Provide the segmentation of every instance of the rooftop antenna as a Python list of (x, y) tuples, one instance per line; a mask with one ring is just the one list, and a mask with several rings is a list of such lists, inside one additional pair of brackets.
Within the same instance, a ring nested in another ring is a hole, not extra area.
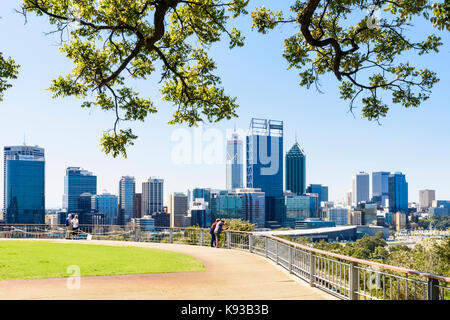
[(295, 130), (295, 143), (298, 143), (297, 138), (297, 130)]
[(26, 136), (24, 132), (24, 136), (23, 145), (26, 146), (26, 138), (25, 140)]

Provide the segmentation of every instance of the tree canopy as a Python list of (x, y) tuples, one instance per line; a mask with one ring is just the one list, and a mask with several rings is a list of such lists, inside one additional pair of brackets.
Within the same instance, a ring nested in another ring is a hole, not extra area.
[[(192, 126), (201, 121), (215, 122), (237, 116), (236, 98), (227, 94), (222, 86), (220, 77), (215, 73), (216, 65), (209, 51), (211, 45), (227, 37), (230, 49), (244, 45), (244, 36), (233, 24), (238, 16), (247, 14), (248, 0), (23, 0), (22, 13), (46, 17), (62, 39), (60, 49), (74, 64), (72, 71), (53, 80), (49, 88), (55, 97), (76, 97), (83, 100), (82, 107), (89, 108), (95, 107), (115, 113), (115, 120), (111, 129), (105, 132), (101, 141), (103, 151), (115, 157), (121, 154), (125, 157), (127, 148), (137, 137), (130, 128), (123, 127), (125, 121), (143, 121), (158, 110), (151, 98), (140, 92), (134, 87), (134, 80), (155, 77), (161, 81), (159, 87), (163, 99), (176, 106), (170, 124), (185, 123)], [(438, 81), (435, 71), (419, 68), (403, 57), (406, 52), (422, 55), (437, 52), (442, 44), (441, 38), (432, 33), (419, 40), (409, 38), (415, 21), (426, 19), (438, 30), (450, 30), (450, 0), (443, 0), (431, 4), (425, 0), (291, 0), (290, 13), (259, 7), (252, 12), (253, 28), (264, 34), (280, 25), (292, 24), (299, 30), (286, 39), (284, 56), (290, 68), (299, 70), (301, 86), (319, 88), (320, 77), (330, 73), (338, 79), (341, 99), (348, 100), (352, 111), (357, 100), (363, 104), (362, 116), (370, 120), (377, 120), (386, 116), (391, 104), (399, 104), (405, 107), (416, 107), (429, 98), (432, 88)], [(4, 60), (0, 54), (0, 96), (11, 85), (7, 81), (16, 77), (17, 67), (12, 60)], [(391, 102), (385, 102), (389, 95)]]
[(3, 99), (4, 95), (4, 91), (5, 91), (13, 85), (9, 81), (17, 78), (18, 70), (19, 67), (12, 58), (4, 58), (2, 52), (0, 52), (0, 103)]

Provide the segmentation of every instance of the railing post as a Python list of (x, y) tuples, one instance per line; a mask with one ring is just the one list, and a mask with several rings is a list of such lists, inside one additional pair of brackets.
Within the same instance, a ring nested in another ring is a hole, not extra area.
[(231, 232), (227, 232), (226, 235), (227, 233), (227, 248), (230, 249), (231, 249)]
[(173, 231), (171, 228), (169, 231), (169, 242), (172, 243), (173, 243)]
[(249, 234), (249, 252), (252, 253), (253, 253), (253, 235), (251, 234)]
[(200, 230), (200, 245), (203, 246), (204, 246), (204, 230)]
[(268, 258), (268, 248), (269, 240), (266, 236), (265, 238), (265, 257)]
[(438, 280), (430, 278), (428, 280), (428, 295), (427, 293), (428, 300), (439, 300), (439, 286), (438, 288), (439, 283)]
[(349, 283), (350, 291), (349, 293), (350, 297), (348, 297), (352, 300), (358, 300), (358, 295), (357, 291), (359, 291), (359, 286), (358, 271), (354, 263), (350, 261), (349, 272)]
[(289, 269), (289, 273), (293, 273), (292, 267), (293, 263), (293, 256), (294, 248), (290, 246), (288, 247), (289, 253), (289, 266), (288, 264)]
[(310, 259), (310, 286), (313, 287), (314, 287), (315, 278), (316, 268), (316, 258), (312, 252), (309, 253)]
[(276, 263), (279, 264), (279, 243), (280, 242), (276, 241)]

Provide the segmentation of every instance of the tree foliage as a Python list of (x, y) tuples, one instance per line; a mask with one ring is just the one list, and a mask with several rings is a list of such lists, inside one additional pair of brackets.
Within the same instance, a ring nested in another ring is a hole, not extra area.
[(86, 108), (98, 107), (115, 113), (115, 121), (112, 129), (104, 133), (101, 143), (105, 152), (110, 153), (115, 157), (120, 154), (126, 157), (126, 149), (137, 137), (130, 128), (121, 128), (120, 121), (144, 121), (148, 115), (158, 111), (151, 99), (133, 89), (133, 80), (159, 76), (163, 100), (171, 102), (177, 107), (170, 124), (187, 122), (191, 126), (204, 119), (212, 122), (236, 116), (236, 98), (228, 96), (220, 85), (220, 78), (214, 74), (217, 65), (208, 53), (210, 45), (221, 40), (222, 35), (227, 35), (230, 48), (243, 45), (243, 38), (239, 30), (226, 26), (229, 19), (248, 13), (244, 10), (249, 0), (101, 0), (23, 0), (23, 14), (33, 13), (39, 16), (47, 16), (61, 36), (61, 51), (76, 64), (71, 73), (53, 80), (50, 89), (55, 97), (73, 96), (84, 100), (82, 106)]
[[(100, 142), (105, 152), (115, 157), (121, 154), (126, 157), (127, 147), (133, 144), (137, 137), (123, 122), (144, 120), (159, 109), (149, 96), (136, 90), (135, 81), (156, 77), (160, 82), (159, 88), (163, 99), (176, 106), (170, 124), (185, 123), (192, 126), (201, 121), (215, 122), (236, 116), (237, 99), (226, 94), (220, 79), (215, 73), (216, 65), (209, 53), (210, 46), (226, 37), (230, 48), (243, 46), (244, 38), (239, 30), (229, 25), (235, 18), (245, 14), (249, 0), (23, 0), (22, 13), (46, 17), (61, 37), (61, 50), (74, 64), (72, 71), (53, 80), (49, 88), (55, 97), (76, 97), (83, 100), (82, 107), (97, 108), (114, 113), (114, 123), (111, 129), (105, 132)], [(319, 88), (321, 76), (332, 73), (339, 82), (341, 98), (349, 101), (351, 111), (358, 100), (362, 105), (362, 117), (377, 121), (386, 115), (392, 104), (399, 104), (405, 107), (416, 107), (429, 98), (431, 90), (438, 80), (434, 71), (411, 64), (405, 54), (410, 53), (421, 55), (437, 52), (442, 44), (440, 37), (430, 34), (422, 39), (409, 39), (414, 23), (422, 18), (427, 20), (438, 30), (450, 30), (450, 0), (443, 0), (432, 3), (426, 0), (291, 0), (290, 13), (270, 10), (263, 6), (252, 11), (253, 27), (263, 34), (282, 24), (293, 24), (299, 31), (286, 39), (284, 56), (292, 69), (299, 69), (300, 86)], [(10, 59), (6, 67), (0, 64), (0, 97), (9, 84), (3, 80), (13, 78), (17, 71)]]
[(5, 91), (12, 86), (10, 82), (10, 80), (16, 79), (17, 77), (19, 65), (17, 65), (13, 59), (9, 58), (4, 58), (2, 52), (0, 52), (0, 103), (3, 99)]
[(271, 11), (264, 6), (252, 12), (253, 27), (263, 34), (279, 25), (293, 24), (298, 26), (298, 32), (286, 39), (284, 56), (289, 64), (289, 68), (299, 69), (301, 86), (319, 85), (320, 78), (325, 74), (333, 74), (340, 82), (341, 99), (348, 100), (352, 111), (355, 101), (359, 98), (363, 106), (361, 115), (370, 120), (377, 120), (386, 116), (390, 106), (385, 100), (390, 94), (392, 104), (400, 104), (406, 107), (416, 107), (429, 98), (433, 85), (439, 80), (434, 72), (426, 68), (420, 69), (401, 56), (408, 52), (420, 55), (436, 52), (442, 44), (439, 37), (434, 34), (430, 34), (422, 40), (414, 41), (408, 37), (412, 28), (412, 24), (422, 17), (432, 22), (436, 28), (450, 30), (449, 13), (450, 1), (439, 2), (432, 4), (424, 0), (295, 0), (290, 8), (291, 14), (280, 11)]

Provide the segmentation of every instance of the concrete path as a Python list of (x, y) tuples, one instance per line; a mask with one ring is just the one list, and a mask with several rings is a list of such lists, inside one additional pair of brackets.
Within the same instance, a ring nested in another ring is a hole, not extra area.
[[(260, 300), (289, 299), (308, 300), (337, 299), (315, 288), (311, 288), (308, 284), (289, 274), (283, 269), (267, 259), (258, 255), (236, 250), (222, 249), (185, 245), (135, 242), (101, 241), (94, 240), (90, 241), (75, 241), (78, 243), (145, 247), (172, 251), (187, 254), (200, 260), (205, 266), (205, 272), (195, 272), (111, 276), (81, 277), (80, 289), (67, 289), (68, 278), (36, 279), (28, 280), (13, 280), (0, 282), (0, 299), (60, 299), (64, 300), (95, 299), (123, 299), (206, 300), (212, 299), (223, 300), (246, 300), (255, 299)], [(65, 242), (65, 240), (44, 240), (46, 241)]]

